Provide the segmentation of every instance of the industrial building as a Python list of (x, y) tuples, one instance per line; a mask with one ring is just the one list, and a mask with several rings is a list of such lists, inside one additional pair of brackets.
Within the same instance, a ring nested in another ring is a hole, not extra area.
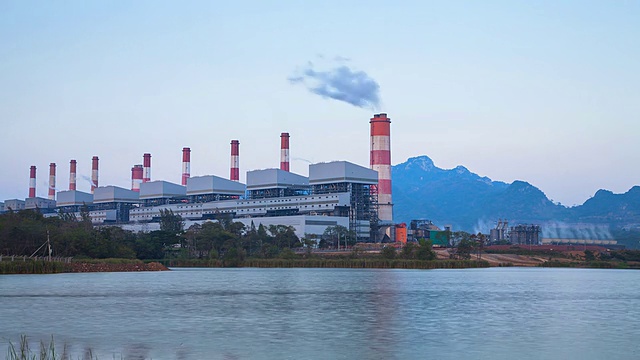
[(542, 232), (542, 237), (541, 241), (543, 245), (553, 244), (556, 245), (596, 245), (608, 247), (616, 247), (617, 241), (612, 237), (608, 226), (589, 224), (583, 224), (577, 223), (573, 224), (555, 223), (546, 224)]
[(530, 245), (537, 245), (541, 244), (541, 229), (539, 225), (531, 224), (521, 224), (511, 228), (509, 237), (511, 244)]
[(508, 221), (506, 220), (499, 219), (498, 223), (497, 223), (496, 227), (490, 230), (489, 241), (493, 243), (505, 241), (508, 241), (509, 236), (509, 232)]
[(114, 186), (99, 186), (99, 159), (94, 155), (91, 162), (91, 193), (76, 191), (77, 161), (70, 161), (68, 190), (58, 191), (56, 204), (56, 163), (50, 163), (49, 182), (49, 199), (35, 198), (36, 166), (30, 168), (29, 198), (24, 201), (14, 199), (5, 201), (4, 208), (20, 209), (27, 208), (49, 209), (74, 214), (79, 218), (85, 209), (94, 225), (109, 224), (137, 231), (148, 231), (158, 229), (161, 210), (170, 210), (184, 219), (185, 227), (225, 215), (247, 225), (286, 225), (294, 227), (298, 236), (322, 235), (327, 227), (339, 225), (348, 228), (358, 241), (394, 241), (396, 234), (393, 216), (391, 184), (390, 120), (385, 113), (375, 115), (370, 120), (371, 129), (370, 168), (343, 161), (310, 164), (308, 177), (290, 172), (290, 134), (285, 132), (280, 134), (280, 167), (247, 171), (246, 184), (239, 183), (239, 140), (231, 140), (230, 179), (211, 175), (190, 177), (190, 147), (182, 148), (181, 184), (151, 179), (151, 153), (143, 153), (143, 163), (131, 167), (131, 189)]
[(432, 221), (424, 219), (414, 219), (416, 220), (411, 220), (407, 234), (408, 241), (416, 242), (422, 239), (431, 241), (432, 245), (436, 247), (446, 247), (449, 245), (451, 230), (451, 226), (445, 226), (445, 230), (442, 230), (434, 224)]
[(377, 182), (377, 172), (345, 161), (315, 164), (309, 166), (310, 177), (306, 177), (279, 169), (256, 170), (247, 172), (247, 186), (238, 182), (211, 176), (189, 178), (186, 187), (187, 197), (177, 191), (179, 185), (162, 182), (163, 187), (156, 186), (153, 192), (145, 193), (145, 185), (154, 183), (143, 183), (141, 187), (140, 206), (134, 207), (129, 211), (131, 223), (140, 223), (140, 229), (149, 228), (149, 223), (158, 221), (162, 210), (169, 210), (185, 219), (185, 226), (217, 218), (220, 214), (229, 215), (246, 225), (290, 225), (294, 227), (298, 236), (303, 238), (306, 234), (321, 235), (328, 226), (341, 225), (354, 231), (359, 241), (369, 241), (371, 237), (371, 229), (376, 220), (375, 201), (371, 189)]
[(9, 199), (4, 201), (4, 211), (11, 211), (9, 210), (15, 211), (24, 210), (25, 208), (25, 202), (24, 200), (14, 199)]

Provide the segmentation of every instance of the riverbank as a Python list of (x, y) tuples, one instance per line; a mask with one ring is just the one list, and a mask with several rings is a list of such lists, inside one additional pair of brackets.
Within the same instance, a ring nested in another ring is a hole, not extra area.
[(352, 268), (405, 269), (454, 269), (500, 267), (542, 267), (640, 269), (640, 263), (634, 256), (622, 259), (617, 258), (585, 260), (584, 253), (576, 254), (571, 253), (547, 254), (481, 253), (479, 258), (475, 253), (472, 260), (449, 259), (450, 254), (447, 249), (436, 250), (437, 260), (386, 259), (376, 255), (354, 258), (344, 254), (336, 254), (325, 256), (262, 259), (252, 258), (231, 261), (200, 259), (167, 259), (150, 262), (127, 259), (89, 259), (64, 262), (56, 261), (33, 260), (20, 258), (13, 261), (0, 261), (0, 274), (45, 274), (60, 273), (166, 271), (171, 267), (192, 267), (215, 268), (245, 267), (262, 268)]
[(427, 261), (399, 259), (363, 258), (354, 259), (346, 258), (309, 258), (305, 259), (246, 259), (240, 262), (231, 264), (218, 260), (171, 260), (164, 262), (167, 267), (208, 267), (212, 268), (227, 267), (279, 268), (368, 268), (391, 269), (452, 269), (475, 268), (485, 268), (490, 267), (489, 262), (481, 260), (431, 260)]
[(158, 262), (154, 262), (146, 263), (140, 260), (118, 259), (92, 260), (66, 262), (39, 260), (22, 259), (11, 261), (0, 261), (0, 274), (43, 274), (66, 273), (97, 272), (125, 272), (148, 271), (169, 271), (167, 267)]

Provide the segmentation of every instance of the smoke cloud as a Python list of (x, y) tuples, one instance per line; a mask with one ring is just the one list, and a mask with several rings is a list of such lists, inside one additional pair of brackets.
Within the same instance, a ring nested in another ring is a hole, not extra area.
[(92, 179), (88, 176), (81, 174), (81, 178), (87, 181), (93, 186), (97, 186), (98, 185), (94, 183)]
[(349, 60), (341, 57), (337, 57), (333, 60), (341, 64), (325, 71), (314, 69), (314, 65), (310, 62), (298, 74), (288, 78), (289, 82), (293, 84), (302, 84), (311, 92), (323, 97), (345, 102), (361, 108), (367, 108), (373, 110), (378, 110), (380, 103), (379, 84), (364, 71), (354, 70), (343, 63)]
[(547, 223), (542, 226), (542, 237), (545, 238), (574, 239), (605, 240), (612, 240), (613, 238), (610, 232), (608, 225), (594, 224), (567, 224), (559, 222), (557, 223)]

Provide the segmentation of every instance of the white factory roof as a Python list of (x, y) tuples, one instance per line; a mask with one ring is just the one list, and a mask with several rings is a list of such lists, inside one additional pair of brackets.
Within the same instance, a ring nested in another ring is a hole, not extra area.
[(186, 196), (186, 187), (181, 185), (165, 181), (149, 181), (151, 182), (141, 183), (140, 186), (140, 192), (139, 197), (141, 200), (150, 199), (180, 197)]
[(42, 209), (55, 208), (56, 204), (56, 202), (57, 201), (39, 197), (32, 197), (34, 198), (29, 198), (25, 199), (24, 209), (34, 209), (38, 208)]
[(126, 202), (130, 203), (139, 201), (139, 197), (137, 192), (123, 188), (115, 186), (107, 186), (103, 187), (99, 187), (94, 190), (93, 199), (93, 204), (99, 203), (122, 202)]
[(69, 190), (65, 191), (61, 191), (57, 192), (57, 207), (90, 204), (93, 202), (93, 195), (89, 193), (84, 192), (75, 190)]
[(246, 185), (238, 182), (211, 175), (206, 176), (192, 177), (188, 178), (186, 194), (191, 195), (221, 194), (243, 196), (245, 193)]
[(353, 183), (374, 184), (378, 184), (378, 175), (377, 171), (345, 161), (333, 161), (335, 162), (321, 163), (309, 165), (309, 182), (311, 185), (315, 185), (331, 183)]
[(293, 173), (279, 169), (265, 169), (261, 170), (247, 171), (247, 190), (254, 190), (278, 188), (283, 188), (307, 186), (309, 185), (309, 178)]

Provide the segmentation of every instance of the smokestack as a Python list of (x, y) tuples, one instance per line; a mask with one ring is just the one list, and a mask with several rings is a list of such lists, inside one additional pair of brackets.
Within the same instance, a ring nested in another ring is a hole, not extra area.
[(48, 194), (48, 199), (53, 200), (55, 200), (56, 178), (56, 164), (54, 163), (50, 163), (49, 185)]
[(230, 174), (230, 180), (235, 181), (239, 181), (239, 140), (231, 140), (231, 151)]
[(143, 165), (139, 164), (141, 165), (134, 165), (131, 170), (132, 172), (132, 181), (131, 190), (138, 192), (140, 191), (140, 185), (143, 181)]
[(190, 148), (186, 147), (184, 147), (182, 151), (183, 152), (182, 167), (182, 185), (185, 186), (187, 185), (187, 180), (190, 176), (190, 152), (191, 152)]
[(93, 156), (92, 161), (91, 185), (91, 192), (93, 195), (95, 188), (99, 187), (98, 186), (98, 162), (99, 160), (97, 156)]
[(30, 169), (29, 191), (29, 198), (34, 198), (36, 195), (36, 166), (31, 166)]
[(146, 152), (143, 156), (143, 167), (144, 165), (143, 174), (143, 183), (149, 182), (151, 179), (151, 154), (147, 153)]
[(290, 168), (289, 163), (289, 133), (281, 133), (281, 154), (280, 169), (282, 170), (289, 171)]
[(69, 190), (76, 190), (76, 176), (77, 172), (76, 170), (77, 164), (76, 160), (71, 160), (70, 163), (70, 167), (69, 186)]
[(383, 221), (393, 222), (393, 216), (392, 194), (391, 185), (391, 167), (390, 134), (390, 125), (391, 121), (384, 112), (380, 114), (376, 114), (370, 119), (371, 129), (370, 131), (371, 141), (370, 164), (372, 169), (378, 171), (378, 189), (377, 187), (379, 209), (378, 214), (379, 219)]

